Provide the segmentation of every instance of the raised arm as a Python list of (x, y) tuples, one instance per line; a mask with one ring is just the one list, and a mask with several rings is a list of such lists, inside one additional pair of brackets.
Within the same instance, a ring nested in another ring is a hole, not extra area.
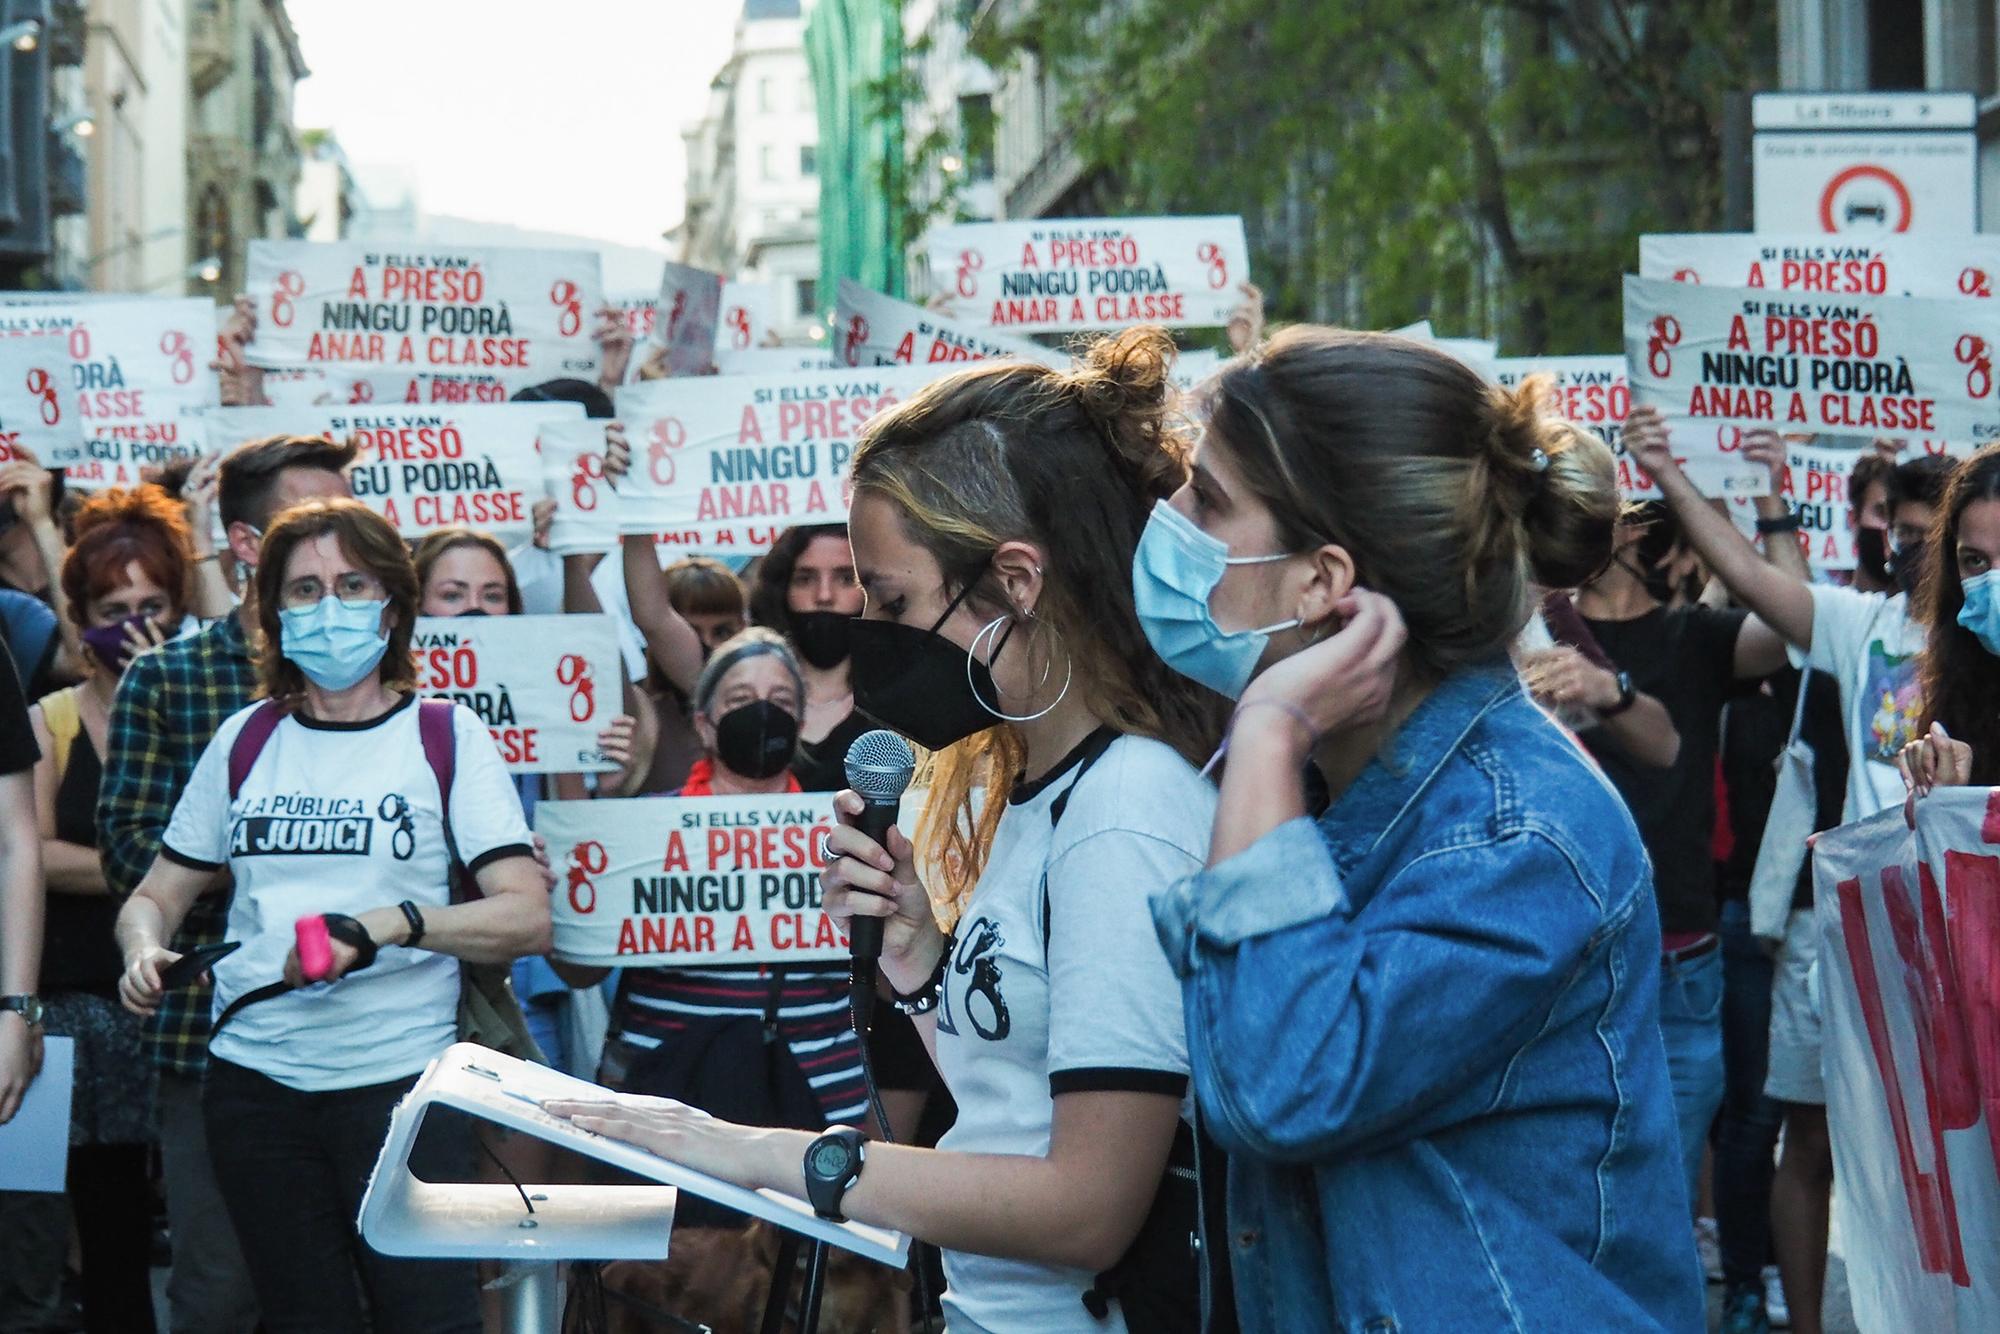
[(114, 697), (98, 801), (99, 850), (106, 884), (113, 896), (131, 896), (154, 862), (177, 798), (179, 785), (163, 743), (168, 730), (160, 702), (165, 682), (154, 655), (142, 655), (129, 665)]
[(1627, 420), (1624, 439), (1631, 454), (1654, 479), (1681, 522), (1688, 541), (1737, 600), (1790, 643), (1804, 650), (1811, 648), (1814, 611), (1809, 585), (1802, 579), (1770, 563), (1743, 539), (1729, 518), (1715, 511), (1673, 458), (1664, 419), (1655, 408), (1638, 405)]

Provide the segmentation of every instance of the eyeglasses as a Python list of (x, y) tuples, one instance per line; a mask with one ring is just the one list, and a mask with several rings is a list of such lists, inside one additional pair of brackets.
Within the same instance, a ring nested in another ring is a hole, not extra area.
[(334, 577), (330, 588), (316, 575), (305, 575), (287, 582), (280, 591), (280, 605), (287, 610), (303, 610), (315, 606), (330, 594), (344, 602), (364, 602), (384, 599), (384, 589), (374, 576), (358, 571), (346, 571)]

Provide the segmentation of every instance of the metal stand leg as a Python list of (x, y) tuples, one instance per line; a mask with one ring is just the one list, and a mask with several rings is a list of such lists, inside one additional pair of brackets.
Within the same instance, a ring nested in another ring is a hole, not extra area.
[(801, 1301), (801, 1312), (799, 1334), (817, 1334), (824, 1277), (828, 1255), (828, 1247), (826, 1241), (815, 1239), (809, 1253), (808, 1264)]
[(509, 1263), (506, 1271), (494, 1285), (503, 1297), (502, 1325), (507, 1334), (558, 1334), (561, 1326), (561, 1289), (556, 1262)]
[(779, 1247), (773, 1271), (771, 1287), (760, 1326), (760, 1334), (782, 1334), (783, 1323), (796, 1269), (801, 1237), (788, 1230), (781, 1230)]

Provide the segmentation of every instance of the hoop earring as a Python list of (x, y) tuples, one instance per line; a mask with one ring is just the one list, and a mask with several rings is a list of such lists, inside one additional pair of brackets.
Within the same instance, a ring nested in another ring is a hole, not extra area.
[(972, 665), (979, 642), (1008, 621), (1009, 617), (1003, 614), (984, 625), (967, 647), (966, 674), (969, 691), (980, 707), (996, 718), (1005, 721), (1017, 723), (1035, 721), (1051, 712), (1065, 698), (1073, 676), (1073, 656), (1066, 653), (1067, 660), (1064, 682), (1056, 698), (1038, 712), (1021, 715), (1011, 715), (988, 703), (979, 696), (972, 672)]

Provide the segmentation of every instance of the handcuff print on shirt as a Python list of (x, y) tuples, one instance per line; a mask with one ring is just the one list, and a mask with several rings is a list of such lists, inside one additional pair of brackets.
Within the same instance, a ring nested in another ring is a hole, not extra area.
[[(952, 971), (961, 976), (971, 976), (965, 992), (966, 1017), (977, 1035), (989, 1041), (1004, 1041), (1011, 1029), (1009, 1013), (1000, 988), (1001, 972), (997, 960), (999, 950), (1005, 943), (997, 923), (982, 916), (959, 941), (952, 963)], [(938, 1026), (940, 1031), (954, 1035), (958, 1032), (947, 987)], [(974, 1002), (975, 997), (983, 999), (992, 1019), (989, 1025)]]
[(378, 816), (381, 820), (395, 823), (395, 828), (391, 837), (392, 854), (396, 860), (408, 861), (414, 854), (414, 819), (407, 801), (401, 794), (392, 793), (384, 796), (378, 809)]

